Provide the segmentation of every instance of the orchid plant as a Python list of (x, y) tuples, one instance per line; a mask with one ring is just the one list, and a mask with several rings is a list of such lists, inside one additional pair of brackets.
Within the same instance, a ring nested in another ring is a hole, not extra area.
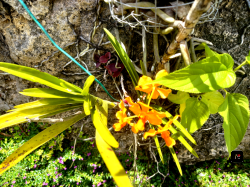
[[(115, 114), (119, 121), (113, 125), (114, 131), (119, 131), (128, 124), (131, 126), (132, 133), (144, 132), (148, 124), (150, 129), (144, 133), (144, 138), (153, 137), (155, 141), (160, 158), (164, 162), (158, 139), (157, 134), (161, 135), (170, 151), (182, 176), (182, 171), (176, 154), (173, 147), (178, 139), (194, 156), (198, 157), (198, 155), (185, 139), (186, 137), (191, 143), (197, 144), (191, 134), (201, 128), (210, 115), (218, 112), (224, 119), (223, 127), (227, 148), (229, 153), (237, 147), (245, 135), (249, 120), (249, 104), (248, 99), (244, 95), (237, 93), (229, 93), (224, 89), (231, 87), (235, 82), (236, 77), (235, 71), (245, 64), (250, 63), (250, 54), (242, 65), (233, 70), (233, 66), (234, 62), (231, 56), (227, 54), (218, 54), (211, 50), (204, 44), (198, 46), (197, 50), (205, 50), (206, 58), (172, 73), (168, 73), (164, 69), (157, 72), (154, 80), (144, 74), (140, 79), (131, 61), (125, 51), (119, 43), (109, 31), (105, 29), (106, 33), (122, 62), (115, 63), (111, 63), (111, 54), (109, 52), (102, 56), (95, 56), (97, 68), (106, 63), (106, 68), (113, 77), (117, 77), (124, 67), (125, 67), (131, 79), (139, 98), (143, 98), (139, 101), (135, 103), (129, 95), (119, 103), (120, 110)], [(34, 150), (54, 137), (78, 121), (91, 114), (92, 121), (96, 129), (96, 141), (97, 147), (106, 165), (118, 186), (123, 187), (127, 187), (132, 186), (131, 183), (111, 146), (115, 148), (120, 147), (118, 143), (107, 128), (108, 108), (116, 106), (112, 102), (101, 99), (94, 96), (89, 93), (89, 89), (95, 78), (94, 76), (89, 76), (84, 85), (83, 89), (61, 79), (28, 67), (8, 63), (0, 62), (0, 70), (4, 71), (25, 79), (43, 84), (51, 88), (34, 88), (23, 90), (21, 94), (34, 97), (40, 97), (44, 99), (19, 105), (4, 115), (0, 116), (0, 129), (23, 123), (35, 118), (43, 118), (57, 114), (66, 111), (76, 109), (81, 109), (73, 116), (65, 119), (61, 122), (57, 122), (35, 136), (19, 148), (2, 163), (0, 165), (0, 175), (13, 166)], [(152, 104), (151, 100), (157, 100), (158, 98), (167, 99), (172, 102), (179, 105), (179, 110), (174, 116), (161, 106)], [(218, 90), (223, 90), (226, 96), (224, 97)], [(143, 91), (148, 97), (140, 97)], [(178, 90), (177, 94), (173, 94), (171, 90)], [(130, 116), (129, 110), (135, 115)]]
[[(158, 140), (156, 134), (161, 134), (175, 161), (181, 175), (182, 171), (173, 147), (177, 138), (194, 156), (198, 157), (195, 151), (186, 141), (184, 137), (188, 138), (192, 143), (197, 144), (190, 134), (201, 128), (211, 114), (219, 113), (223, 117), (224, 121), (223, 125), (226, 144), (229, 154), (239, 145), (245, 134), (249, 123), (249, 102), (246, 96), (238, 93), (228, 93), (225, 89), (234, 85), (236, 78), (235, 72), (244, 65), (250, 64), (250, 52), (243, 64), (232, 70), (234, 63), (232, 57), (228, 54), (219, 54), (213, 51), (204, 43), (198, 46), (195, 50), (205, 50), (206, 58), (199, 61), (184, 68), (169, 74), (164, 70), (159, 71), (156, 75), (154, 81), (145, 75), (138, 79), (135, 69), (125, 51), (110, 32), (105, 29), (108, 37), (132, 79), (135, 89), (146, 93), (148, 101), (144, 98), (144, 102), (140, 101), (135, 104), (129, 96), (119, 104), (121, 110), (116, 113), (119, 122), (112, 125), (116, 131), (120, 131), (126, 124), (130, 125), (134, 133), (145, 130), (145, 125), (147, 122), (150, 126), (150, 130), (144, 133), (144, 140), (150, 136), (154, 138), (160, 158), (164, 162)], [(173, 103), (179, 104), (179, 110), (174, 117), (164, 109), (164, 106), (150, 105), (151, 99), (158, 99), (159, 95), (163, 99), (167, 99)], [(126, 105), (128, 105), (129, 110), (135, 114), (135, 116), (126, 116)], [(225, 91), (225, 98), (218, 90)], [(177, 94), (172, 94), (171, 90), (178, 90)], [(138, 118), (137, 123), (132, 122), (133, 118)], [(141, 62), (141, 69), (146, 69)], [(137, 92), (139, 97), (140, 93)]]

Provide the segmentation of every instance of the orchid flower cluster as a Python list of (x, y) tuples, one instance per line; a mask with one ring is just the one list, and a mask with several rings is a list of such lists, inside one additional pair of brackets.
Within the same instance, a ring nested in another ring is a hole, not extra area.
[[(152, 137), (158, 134), (161, 134), (161, 137), (165, 140), (167, 147), (172, 147), (176, 143), (174, 139), (170, 137), (170, 132), (168, 131), (173, 121), (178, 119), (178, 115), (168, 121), (168, 122), (163, 128), (162, 123), (162, 118), (166, 117), (166, 114), (163, 112), (159, 112), (155, 110), (149, 106), (151, 99), (156, 99), (160, 96), (163, 99), (167, 98), (169, 94), (173, 90), (169, 89), (161, 88), (159, 84), (155, 84), (151, 78), (146, 76), (142, 76), (139, 80), (138, 85), (134, 89), (144, 92), (148, 94), (148, 100), (149, 98), (148, 104), (141, 102), (134, 103), (130, 97), (127, 97), (119, 103), (120, 112), (119, 110), (116, 114), (116, 116), (119, 120), (119, 122), (114, 124), (113, 127), (116, 131), (120, 131), (127, 123), (132, 127), (132, 131), (137, 134), (140, 131), (144, 131), (146, 122), (149, 122), (151, 125), (151, 129), (147, 132), (144, 133), (144, 139), (147, 139), (148, 136)], [(160, 70), (156, 75), (156, 79), (166, 75), (167, 74), (166, 70)], [(125, 105), (128, 105), (130, 111), (134, 113), (134, 116), (127, 116), (127, 110)], [(134, 118), (138, 118), (137, 124), (132, 122), (132, 121)], [(156, 126), (157, 130), (156, 131), (152, 125)]]

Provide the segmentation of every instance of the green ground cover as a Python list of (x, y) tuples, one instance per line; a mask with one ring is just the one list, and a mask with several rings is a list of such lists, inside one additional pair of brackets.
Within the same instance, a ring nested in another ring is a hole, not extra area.
[[(92, 187), (103, 186), (116, 186), (99, 153), (96, 147), (94, 140), (86, 141), (78, 140), (74, 150), (74, 141), (70, 141), (66, 138), (67, 134), (72, 133), (73, 129), (69, 129), (56, 137), (33, 152), (15, 166), (0, 176), (0, 186), (81, 186), (88, 186)], [(142, 151), (138, 151), (137, 158), (137, 174), (133, 169), (133, 153), (128, 151), (126, 154), (117, 154), (118, 157), (130, 178), (134, 182), (134, 186), (148, 187), (169, 186), (245, 186), (250, 186), (250, 160), (245, 160), (245, 163), (231, 163), (224, 158), (220, 158), (206, 162), (201, 162), (191, 166), (182, 164), (183, 176), (180, 175), (174, 162), (171, 160), (165, 164), (159, 163), (159, 172), (166, 175), (165, 181), (163, 176), (157, 172), (157, 164), (149, 158), (149, 155)], [(9, 138), (0, 134), (0, 163), (15, 150), (32, 137), (41, 131), (40, 126), (32, 122), (26, 130), (26, 134), (17, 126), (0, 132), (14, 136)], [(164, 160), (168, 160), (169, 155), (164, 153)], [(88, 137), (80, 135), (83, 140)]]

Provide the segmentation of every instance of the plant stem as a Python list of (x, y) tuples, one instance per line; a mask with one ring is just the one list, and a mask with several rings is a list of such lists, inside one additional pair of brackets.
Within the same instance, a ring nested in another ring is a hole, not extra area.
[(228, 92), (223, 88), (222, 87), (223, 90), (226, 94), (227, 96)]
[(134, 116), (126, 117), (126, 119), (131, 119), (132, 118), (139, 117), (135, 115)]
[(234, 73), (235, 72), (243, 66), (249, 63), (245, 60), (244, 62), (234, 69)]
[(194, 48), (193, 37), (190, 41), (191, 57), (191, 58), (193, 62), (193, 63), (197, 62), (197, 60)]
[(185, 23), (176, 21), (176, 25), (178, 25), (179, 31), (179, 32), (176, 37), (172, 42), (165, 52), (162, 58), (162, 63), (164, 63), (168, 61), (169, 60), (169, 56), (175, 54), (177, 51), (179, 47), (181, 41), (185, 40), (192, 31), (202, 14), (206, 12), (209, 8), (211, 4), (212, 0), (195, 0), (185, 20)]
[(149, 106), (153, 95), (155, 91), (155, 87), (153, 87), (152, 94), (151, 92), (150, 97), (148, 101), (148, 106)]
[(142, 41), (143, 55), (143, 61), (144, 67), (147, 73), (147, 55), (146, 40), (146, 32), (144, 27), (142, 27)]
[(189, 66), (191, 64), (191, 60), (187, 45), (187, 42), (184, 40), (180, 42), (180, 47), (182, 55), (185, 65), (185, 66)]

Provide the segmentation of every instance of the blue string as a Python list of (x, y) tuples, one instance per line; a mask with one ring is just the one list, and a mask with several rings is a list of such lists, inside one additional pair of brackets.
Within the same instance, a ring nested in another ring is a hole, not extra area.
[[(41, 29), (52, 43), (56, 48), (57, 48), (71, 60), (75, 63), (83, 70), (89, 75), (91, 76), (92, 74), (87, 70), (72, 57), (70, 55), (57, 45), (47, 32), (45, 29), (38, 21), (30, 11), (28, 7), (26, 5), (22, 0), (18, 0), (25, 9), (31, 17)], [(110, 95), (110, 94), (104, 86), (99, 80), (95, 78), (95, 80), (104, 90), (108, 95), (109, 97), (115, 101), (119, 102), (121, 101), (117, 100)]]

